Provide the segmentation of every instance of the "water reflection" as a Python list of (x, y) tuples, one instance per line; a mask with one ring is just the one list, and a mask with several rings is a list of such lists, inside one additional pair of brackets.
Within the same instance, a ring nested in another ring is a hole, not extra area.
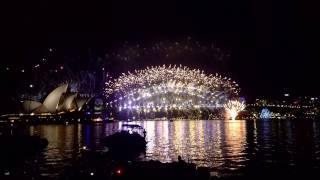
[(225, 137), (225, 146), (223, 147), (224, 153), (225, 151), (224, 157), (228, 157), (228, 161), (234, 166), (233, 169), (237, 169), (237, 167), (241, 167), (241, 162), (245, 160), (244, 154), (245, 152), (244, 151), (246, 143), (246, 125), (244, 121), (231, 121), (224, 123), (224, 134), (220, 134), (220, 135)]
[[(147, 150), (145, 160), (159, 160), (163, 162), (169, 162), (177, 160), (178, 155), (181, 155), (184, 160), (195, 163), (200, 166), (205, 166), (209, 167), (218, 174), (231, 174), (238, 173), (245, 168), (257, 167), (259, 165), (266, 167), (278, 167), (287, 166), (295, 168), (307, 165), (309, 168), (319, 168), (320, 162), (320, 136), (319, 130), (320, 124), (316, 121), (299, 120), (293, 121), (288, 120), (276, 121), (267, 120), (245, 121), (208, 121), (194, 120), (190, 121), (180, 120), (178, 121), (138, 121), (133, 123), (143, 126), (147, 132)], [(121, 129), (122, 123), (98, 124), (51, 125), (28, 126), (28, 133), (32, 135), (36, 134), (48, 139), (49, 145), (38, 162), (42, 175), (51, 176), (55, 176), (67, 165), (71, 163), (71, 160), (79, 156), (80, 151), (83, 146), (93, 149), (102, 149), (101, 139)]]
[(226, 164), (228, 164), (228, 168), (236, 168), (240, 166), (238, 164), (245, 160), (243, 154), (245, 149), (246, 139), (246, 125), (245, 121), (230, 121), (226, 122), (222, 121), (186, 121), (182, 120), (173, 122), (165, 121), (156, 121), (134, 122), (146, 128), (147, 134), (147, 138), (148, 144), (146, 160), (159, 160), (163, 162), (169, 162), (177, 160), (178, 155), (181, 155), (187, 161), (196, 163), (197, 165), (215, 168), (221, 168)]

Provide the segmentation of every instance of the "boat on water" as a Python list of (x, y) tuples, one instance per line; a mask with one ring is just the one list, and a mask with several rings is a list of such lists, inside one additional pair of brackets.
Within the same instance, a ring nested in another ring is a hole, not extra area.
[(141, 126), (136, 124), (122, 124), (122, 128), (123, 127), (135, 128), (140, 129), (145, 129)]
[[(112, 135), (105, 137), (102, 141), (103, 144), (109, 149), (109, 153), (116, 159), (131, 160), (139, 156), (140, 154), (145, 153), (146, 149), (146, 145), (147, 143), (145, 137), (146, 131), (141, 126), (133, 124), (123, 124), (121, 130)], [(141, 135), (141, 130), (143, 133), (143, 135)]]

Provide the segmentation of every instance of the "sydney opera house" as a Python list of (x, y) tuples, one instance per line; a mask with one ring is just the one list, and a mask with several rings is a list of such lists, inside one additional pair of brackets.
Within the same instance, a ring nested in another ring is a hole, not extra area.
[(89, 99), (80, 97), (77, 93), (74, 93), (68, 92), (68, 84), (63, 84), (58, 87), (51, 92), (47, 96), (42, 103), (37, 101), (28, 100), (24, 100), (22, 103), (23, 107), (23, 113), (40, 114), (54, 114), (68, 112), (81, 111), (81, 110)]

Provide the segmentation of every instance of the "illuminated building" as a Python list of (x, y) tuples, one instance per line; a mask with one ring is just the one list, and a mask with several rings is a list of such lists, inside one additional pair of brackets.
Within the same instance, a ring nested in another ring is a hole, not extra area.
[(261, 119), (269, 119), (270, 118), (272, 114), (267, 108), (263, 108), (261, 111), (260, 116)]
[(52, 114), (56, 113), (65, 112), (80, 111), (88, 99), (84, 98), (78, 97), (77, 93), (71, 93), (67, 91), (68, 89), (68, 84), (63, 84), (55, 89), (50, 93), (47, 96), (42, 103), (35, 101), (29, 100), (25, 100), (21, 103), (23, 103), (23, 111), (26, 113), (38, 114), (47, 113), (52, 113)]

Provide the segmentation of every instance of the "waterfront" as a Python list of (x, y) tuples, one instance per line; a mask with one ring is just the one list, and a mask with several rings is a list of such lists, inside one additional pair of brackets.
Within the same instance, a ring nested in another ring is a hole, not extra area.
[[(167, 120), (159, 121), (139, 121), (130, 123), (138, 124), (144, 127), (147, 132), (147, 149), (146, 156), (141, 158), (141, 160), (158, 160), (162, 162), (167, 162), (176, 161), (179, 154), (184, 160), (195, 163), (199, 166), (211, 167), (211, 175), (220, 177), (245, 175), (247, 173), (252, 173), (273, 170), (288, 174), (307, 169), (314, 172), (320, 169), (320, 122), (313, 120), (296, 120), (257, 120), (253, 121), (238, 120), (234, 121), (206, 120), (177, 120), (172, 122)], [(100, 142), (101, 138), (112, 134), (120, 129), (122, 122), (109, 123), (56, 125), (36, 125), (20, 127), (13, 127), (13, 133), (16, 132), (32, 135), (38, 135), (48, 139), (49, 143), (48, 147), (37, 157), (28, 161), (26, 164), (32, 165), (33, 169), (25, 165), (20, 165), (24, 168), (28, 168), (42, 176), (55, 178), (64, 168), (72, 163), (75, 158), (79, 157), (81, 151), (84, 147), (95, 150), (101, 150), (104, 148)]]

